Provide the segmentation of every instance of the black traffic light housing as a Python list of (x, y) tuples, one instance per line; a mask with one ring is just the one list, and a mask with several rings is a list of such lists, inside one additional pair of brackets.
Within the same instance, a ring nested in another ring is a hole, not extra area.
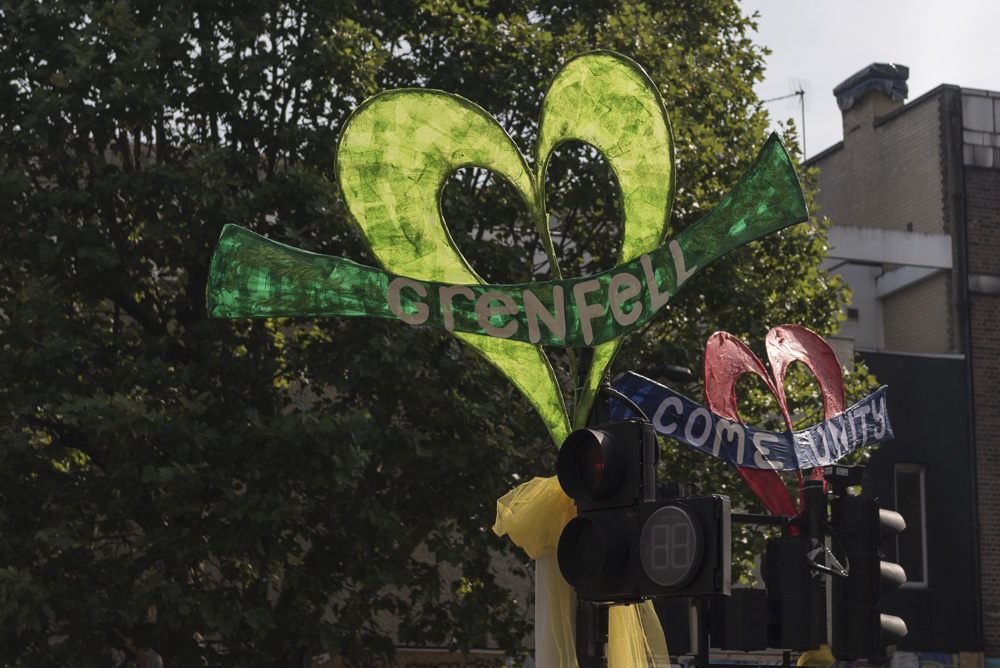
[(810, 556), (817, 547), (816, 540), (806, 535), (791, 535), (770, 539), (767, 543), (765, 560), (768, 618), (772, 623), (768, 626), (769, 646), (794, 651), (806, 651), (818, 648), (827, 641), (826, 606), (826, 590), (822, 574), (813, 567)]
[(561, 487), (577, 506), (578, 515), (567, 524), (560, 537), (557, 553), (558, 564), (565, 579), (576, 588), (579, 600), (609, 601), (638, 596), (637, 584), (628, 566), (637, 549), (630, 539), (638, 529), (638, 505), (641, 500), (655, 498), (654, 480), (658, 449), (652, 425), (637, 419), (629, 419), (576, 430), (563, 442), (557, 461), (557, 474)]
[(729, 595), (731, 590), (731, 510), (729, 498), (721, 495), (711, 495), (644, 502), (640, 507), (640, 528), (638, 548), (639, 574), (642, 583), (641, 592), (647, 596), (661, 595), (682, 596), (709, 595)]
[(636, 419), (628, 419), (572, 432), (562, 445), (557, 462), (557, 472), (559, 483), (568, 496), (574, 500), (579, 512), (633, 506), (641, 499), (655, 499), (655, 470), (659, 453), (655, 433), (650, 423)]
[(804, 483), (801, 490), (803, 508), (798, 518), (800, 533), (786, 535), (768, 540), (764, 560), (764, 566), (769, 620), (773, 622), (769, 627), (769, 646), (798, 651), (816, 649), (827, 641), (826, 597), (827, 593), (825, 574), (833, 571), (826, 563), (825, 541), (828, 528), (827, 516), (828, 510), (826, 493), (823, 481), (811, 480)]
[(781, 524), (782, 535), (768, 539), (761, 567), (766, 588), (733, 590), (731, 597), (713, 599), (710, 606), (712, 646), (727, 650), (752, 651), (769, 648), (799, 651), (815, 649), (827, 642), (826, 589), (825, 574), (835, 572), (827, 563), (824, 546), (827, 532), (827, 500), (822, 481), (807, 481), (802, 488), (803, 512), (795, 518), (776, 518), (769, 516), (737, 514), (733, 520), (746, 524)]
[(729, 594), (730, 588), (730, 506), (726, 496), (656, 499), (655, 470), (659, 452), (653, 427), (647, 420), (631, 419), (592, 426), (572, 433), (563, 444), (556, 464), (560, 486), (576, 503), (579, 515), (567, 524), (559, 540), (557, 559), (564, 578), (575, 588), (580, 601), (627, 603), (661, 595)]
[[(881, 612), (881, 595), (905, 582), (905, 575), (898, 565), (882, 560), (882, 542), (906, 527), (900, 514), (879, 508), (878, 498), (848, 495), (847, 487), (860, 484), (864, 467), (826, 466), (824, 479), (834, 490), (829, 497), (820, 481), (808, 481), (802, 488), (804, 510), (798, 517), (781, 520), (782, 536), (769, 539), (762, 567), (766, 589), (741, 589), (711, 601), (712, 646), (730, 650), (749, 651), (767, 648), (801, 651), (815, 649), (828, 641), (835, 659), (845, 661), (867, 659), (876, 663), (884, 660), (886, 647), (907, 634), (904, 620)], [(767, 516), (736, 514), (732, 519), (738, 523), (777, 524)], [(828, 601), (831, 624), (827, 624)]]
[(900, 565), (882, 560), (882, 541), (897, 534), (905, 528), (905, 522), (899, 513), (879, 508), (878, 498), (840, 494), (831, 501), (831, 526), (836, 539), (842, 545), (848, 576), (834, 579), (832, 591), (833, 631), (831, 647), (834, 657), (840, 660), (868, 659), (876, 662), (884, 659), (887, 645), (894, 643), (907, 634), (906, 624), (901, 618), (881, 613), (881, 595), (898, 587), (906, 581), (905, 573)]

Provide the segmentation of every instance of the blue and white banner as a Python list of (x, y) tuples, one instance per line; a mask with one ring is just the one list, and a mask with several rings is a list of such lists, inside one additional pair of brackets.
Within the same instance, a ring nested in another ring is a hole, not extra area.
[[(886, 408), (886, 385), (882, 387), (843, 413), (806, 430), (780, 433), (754, 429), (716, 415), (707, 408), (668, 388), (642, 376), (628, 372), (612, 387), (631, 399), (649, 416), (657, 433), (740, 467), (782, 470), (802, 470), (831, 464), (857, 448), (891, 440), (893, 435)], [(611, 419), (619, 419), (632, 416), (631, 410), (621, 402), (611, 399)]]

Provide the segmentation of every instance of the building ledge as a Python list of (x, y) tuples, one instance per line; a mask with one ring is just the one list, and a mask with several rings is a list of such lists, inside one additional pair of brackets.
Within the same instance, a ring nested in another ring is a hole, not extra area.
[(913, 352), (885, 349), (861, 347), (855, 347), (856, 352), (863, 355), (867, 353), (876, 354), (883, 354), (922, 358), (959, 360), (964, 360), (966, 356), (961, 353), (931, 353)]
[(830, 246), (829, 257), (858, 263), (877, 264), (891, 264), (934, 269), (952, 269), (952, 240), (949, 234), (928, 234), (871, 228), (833, 225), (829, 228), (828, 237)]
[(922, 281), (932, 277), (944, 270), (935, 268), (908, 266), (903, 266), (887, 272), (876, 278), (876, 298), (882, 299)]

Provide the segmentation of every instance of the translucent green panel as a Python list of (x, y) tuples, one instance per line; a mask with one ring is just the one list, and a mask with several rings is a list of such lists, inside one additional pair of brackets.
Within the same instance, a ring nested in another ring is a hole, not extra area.
[(511, 139), (488, 113), (463, 98), (438, 91), (408, 89), (379, 94), (358, 107), (349, 118), (340, 137), (337, 154), (338, 180), (350, 213), (379, 262), (388, 272), (421, 280), (460, 284), (482, 282), (456, 248), (440, 211), (440, 198), (447, 178), (461, 167), (473, 166), (489, 169), (509, 181), (521, 194), (533, 216), (541, 218), (527, 163)]
[(527, 343), (465, 334), (455, 334), (461, 341), (473, 347), (510, 380), (532, 403), (541, 416), (555, 444), (561, 445), (570, 432), (566, 407), (554, 373), (546, 357), (539, 347)]
[(540, 117), (539, 141), (536, 150), (541, 170), (536, 176), (536, 187), (542, 193), (544, 169), (553, 150), (564, 141), (579, 140), (594, 146), (608, 162), (618, 180), (624, 221), (619, 262), (631, 260), (659, 246), (666, 236), (674, 192), (674, 154), (669, 122), (661, 99), (653, 83), (642, 69), (632, 61), (612, 52), (593, 52), (570, 60), (557, 75), (543, 102)]
[[(462, 284), (482, 282), (456, 248), (439, 209), (446, 178), (464, 166), (487, 168), (505, 178), (521, 193), (539, 229), (543, 229), (544, 212), (534, 192), (529, 166), (513, 142), (490, 115), (467, 100), (438, 91), (404, 90), (377, 95), (354, 111), (340, 138), (337, 156), (339, 182), (352, 217), (376, 258), (387, 271), (414, 279)], [(462, 335), (461, 339), (480, 353), (513, 382), (538, 410), (555, 442), (561, 443), (568, 434), (568, 420), (562, 394), (552, 369), (541, 348), (523, 342)]]
[(598, 369), (604, 370), (609, 367), (622, 342), (621, 338), (594, 347), (591, 370), (588, 374), (573, 415), (573, 429), (584, 429), (591, 408), (597, 396), (598, 390), (604, 378), (604, 373), (598, 374), (594, 371)]
[[(272, 242), (236, 226), (226, 226), (211, 266), (209, 293), (209, 313), (216, 317), (243, 317), (361, 315), (402, 319), (410, 324), (428, 324), (452, 331), (568, 348), (594, 346), (613, 341), (651, 319), (695, 273), (734, 248), (807, 218), (807, 212), (791, 163), (776, 135), (772, 135), (743, 179), (714, 211), (669, 242), (613, 269), (591, 277), (514, 285), (458, 284), (416, 280), (418, 275), (401, 278), (339, 258), (317, 255)], [(508, 300), (517, 311), (509, 314), (490, 314)], [(559, 314), (562, 325), (547, 323), (542, 313)], [(398, 301), (396, 314), (389, 304), (393, 296)], [(637, 293), (629, 297), (629, 285), (639, 286)]]
[(309, 316), (364, 316), (394, 318), (385, 301), (389, 279), (385, 272), (341, 258), (308, 252), (269, 240), (236, 225), (228, 224), (224, 228), (211, 262), (207, 294), (208, 315), (218, 318)]

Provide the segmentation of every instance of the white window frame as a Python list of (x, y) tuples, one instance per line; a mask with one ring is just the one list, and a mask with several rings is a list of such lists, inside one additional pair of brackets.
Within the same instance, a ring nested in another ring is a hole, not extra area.
[[(903, 584), (901, 588), (927, 588), (929, 583), (928, 539), (927, 520), (926, 485), (926, 469), (923, 464), (898, 462), (894, 464), (893, 482), (895, 507), (898, 513), (900, 507), (898, 495), (898, 473), (919, 474), (920, 494), (921, 543), (923, 571), (922, 581), (912, 580), (911, 574), (907, 573), (907, 582)], [(899, 538), (898, 534), (895, 538), (896, 556), (898, 562), (900, 552)]]

